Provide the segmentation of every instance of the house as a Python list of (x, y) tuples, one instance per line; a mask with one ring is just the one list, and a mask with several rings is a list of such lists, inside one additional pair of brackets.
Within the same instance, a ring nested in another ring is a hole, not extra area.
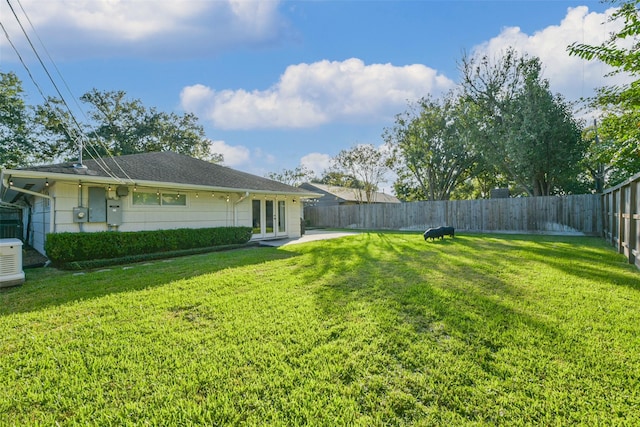
[(367, 202), (364, 190), (352, 188), (341, 187), (315, 183), (304, 183), (298, 187), (311, 192), (322, 194), (322, 198), (314, 202), (313, 206), (329, 206), (344, 205), (366, 203), (400, 203), (400, 200), (391, 195), (379, 192), (373, 193), (372, 200)]
[(133, 231), (184, 228), (204, 228), (228, 226), (248, 226), (253, 228), (253, 240), (280, 238), (293, 238), (301, 236), (302, 198), (319, 197), (317, 193), (172, 152), (153, 152), (90, 160), (80, 164), (68, 163), (3, 170), (0, 175), (0, 205), (22, 208), (24, 229), (22, 240), (44, 254), (46, 234), (64, 232)]

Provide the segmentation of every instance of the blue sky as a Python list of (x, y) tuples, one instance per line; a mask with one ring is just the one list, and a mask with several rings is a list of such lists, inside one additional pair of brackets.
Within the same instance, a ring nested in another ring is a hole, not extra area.
[[(140, 99), (145, 106), (178, 113), (195, 112), (212, 142), (212, 151), (224, 153), (225, 165), (259, 175), (305, 165), (320, 175), (339, 151), (362, 143), (381, 145), (384, 128), (392, 126), (394, 116), (406, 110), (409, 102), (430, 94), (437, 96), (455, 86), (459, 76), (457, 66), (464, 52), (497, 55), (509, 46), (540, 58), (553, 90), (572, 100), (591, 95), (595, 87), (614, 83), (602, 77), (609, 71), (604, 65), (567, 56), (566, 47), (574, 41), (599, 44), (616, 26), (606, 22), (611, 6), (597, 1), (528, 0), (480, 1), (381, 1), (123, 0), (9, 0), (60, 87), (67, 83), (75, 99), (90, 90), (125, 90), (130, 98)], [(37, 61), (6, 2), (0, 4), (0, 20), (47, 96), (56, 93)], [(22, 79), (29, 104), (42, 104), (42, 99), (4, 35), (0, 39), (0, 71), (13, 71)], [(46, 50), (40, 45), (22, 10), (26, 12)], [(64, 81), (57, 75), (48, 55), (59, 69)]]

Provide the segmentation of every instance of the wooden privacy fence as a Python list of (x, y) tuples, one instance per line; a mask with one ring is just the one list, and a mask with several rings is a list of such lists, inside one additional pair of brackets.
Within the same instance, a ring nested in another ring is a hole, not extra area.
[(371, 204), (318, 207), (305, 207), (304, 217), (309, 226), (337, 228), (413, 230), (423, 230), (430, 227), (445, 225), (452, 226), (461, 231), (478, 232), (541, 233), (575, 234), (603, 236), (602, 195), (574, 195), (560, 197), (556, 196), (449, 201), (425, 201), (395, 204)]
[(615, 187), (605, 190), (603, 194), (604, 214), (604, 237), (621, 253), (628, 257), (629, 262), (640, 268), (640, 174), (637, 174), (627, 181)]

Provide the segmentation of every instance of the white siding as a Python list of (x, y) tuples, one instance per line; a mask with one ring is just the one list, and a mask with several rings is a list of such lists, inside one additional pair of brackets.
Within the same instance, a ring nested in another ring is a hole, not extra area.
[(301, 234), (301, 218), (303, 218), (303, 205), (302, 201), (296, 198), (296, 202), (292, 203), (291, 201), (287, 200), (287, 232), (290, 237), (299, 237)]
[[(128, 231), (186, 228), (198, 228), (232, 226), (250, 226), (250, 203), (247, 198), (236, 205), (241, 196), (236, 193), (230, 193), (228, 203), (226, 194), (217, 194), (213, 196), (209, 193), (204, 193), (188, 192), (181, 193), (186, 199), (186, 206), (160, 206), (132, 205), (132, 188), (128, 195), (120, 198), (122, 209), (122, 225), (118, 227), (109, 227), (105, 222), (93, 223), (89, 222), (77, 223), (73, 221), (73, 208), (82, 205), (87, 206), (88, 186), (82, 186), (82, 201), (76, 185), (57, 184), (55, 197), (56, 205), (56, 232), (73, 232), (82, 231), (89, 232), (113, 230)], [(176, 192), (174, 189), (167, 192)]]
[[(120, 198), (122, 209), (122, 225), (115, 227), (109, 227), (106, 222), (74, 222), (73, 209), (81, 206), (88, 207), (88, 188), (92, 185), (86, 184), (79, 188), (77, 183), (58, 183), (49, 189), (52, 199), (51, 204), (55, 206), (55, 225), (54, 232), (136, 231), (183, 228), (203, 228), (233, 226), (251, 226), (252, 213), (251, 196), (239, 193), (229, 193), (229, 201), (225, 193), (192, 192), (181, 192), (186, 198), (186, 206), (161, 206), (133, 205), (132, 196), (134, 187), (129, 187), (129, 195)], [(33, 247), (44, 253), (44, 239), (49, 230), (49, 200), (35, 197), (32, 223)], [(295, 203), (288, 197), (286, 204), (287, 224), (287, 237), (300, 237), (300, 219), (302, 215), (302, 203), (297, 197)], [(139, 189), (136, 191), (155, 192), (155, 189)], [(175, 193), (177, 191), (170, 188), (167, 192)], [(115, 197), (115, 193), (111, 191), (111, 197)]]
[(44, 247), (46, 235), (49, 231), (50, 223), (50, 200), (42, 197), (37, 197), (32, 200), (32, 214), (30, 226), (30, 243), (34, 249), (41, 253), (45, 253)]

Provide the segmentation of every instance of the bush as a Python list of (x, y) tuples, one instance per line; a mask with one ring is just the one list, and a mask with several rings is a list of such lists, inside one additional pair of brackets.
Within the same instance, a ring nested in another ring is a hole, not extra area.
[(253, 231), (250, 227), (218, 227), (218, 228), (161, 230), (133, 232), (54, 233), (47, 235), (45, 249), (48, 257), (55, 266), (81, 261), (123, 258), (141, 255), (181, 251), (200, 248), (207, 248), (228, 245), (246, 244), (250, 239)]

